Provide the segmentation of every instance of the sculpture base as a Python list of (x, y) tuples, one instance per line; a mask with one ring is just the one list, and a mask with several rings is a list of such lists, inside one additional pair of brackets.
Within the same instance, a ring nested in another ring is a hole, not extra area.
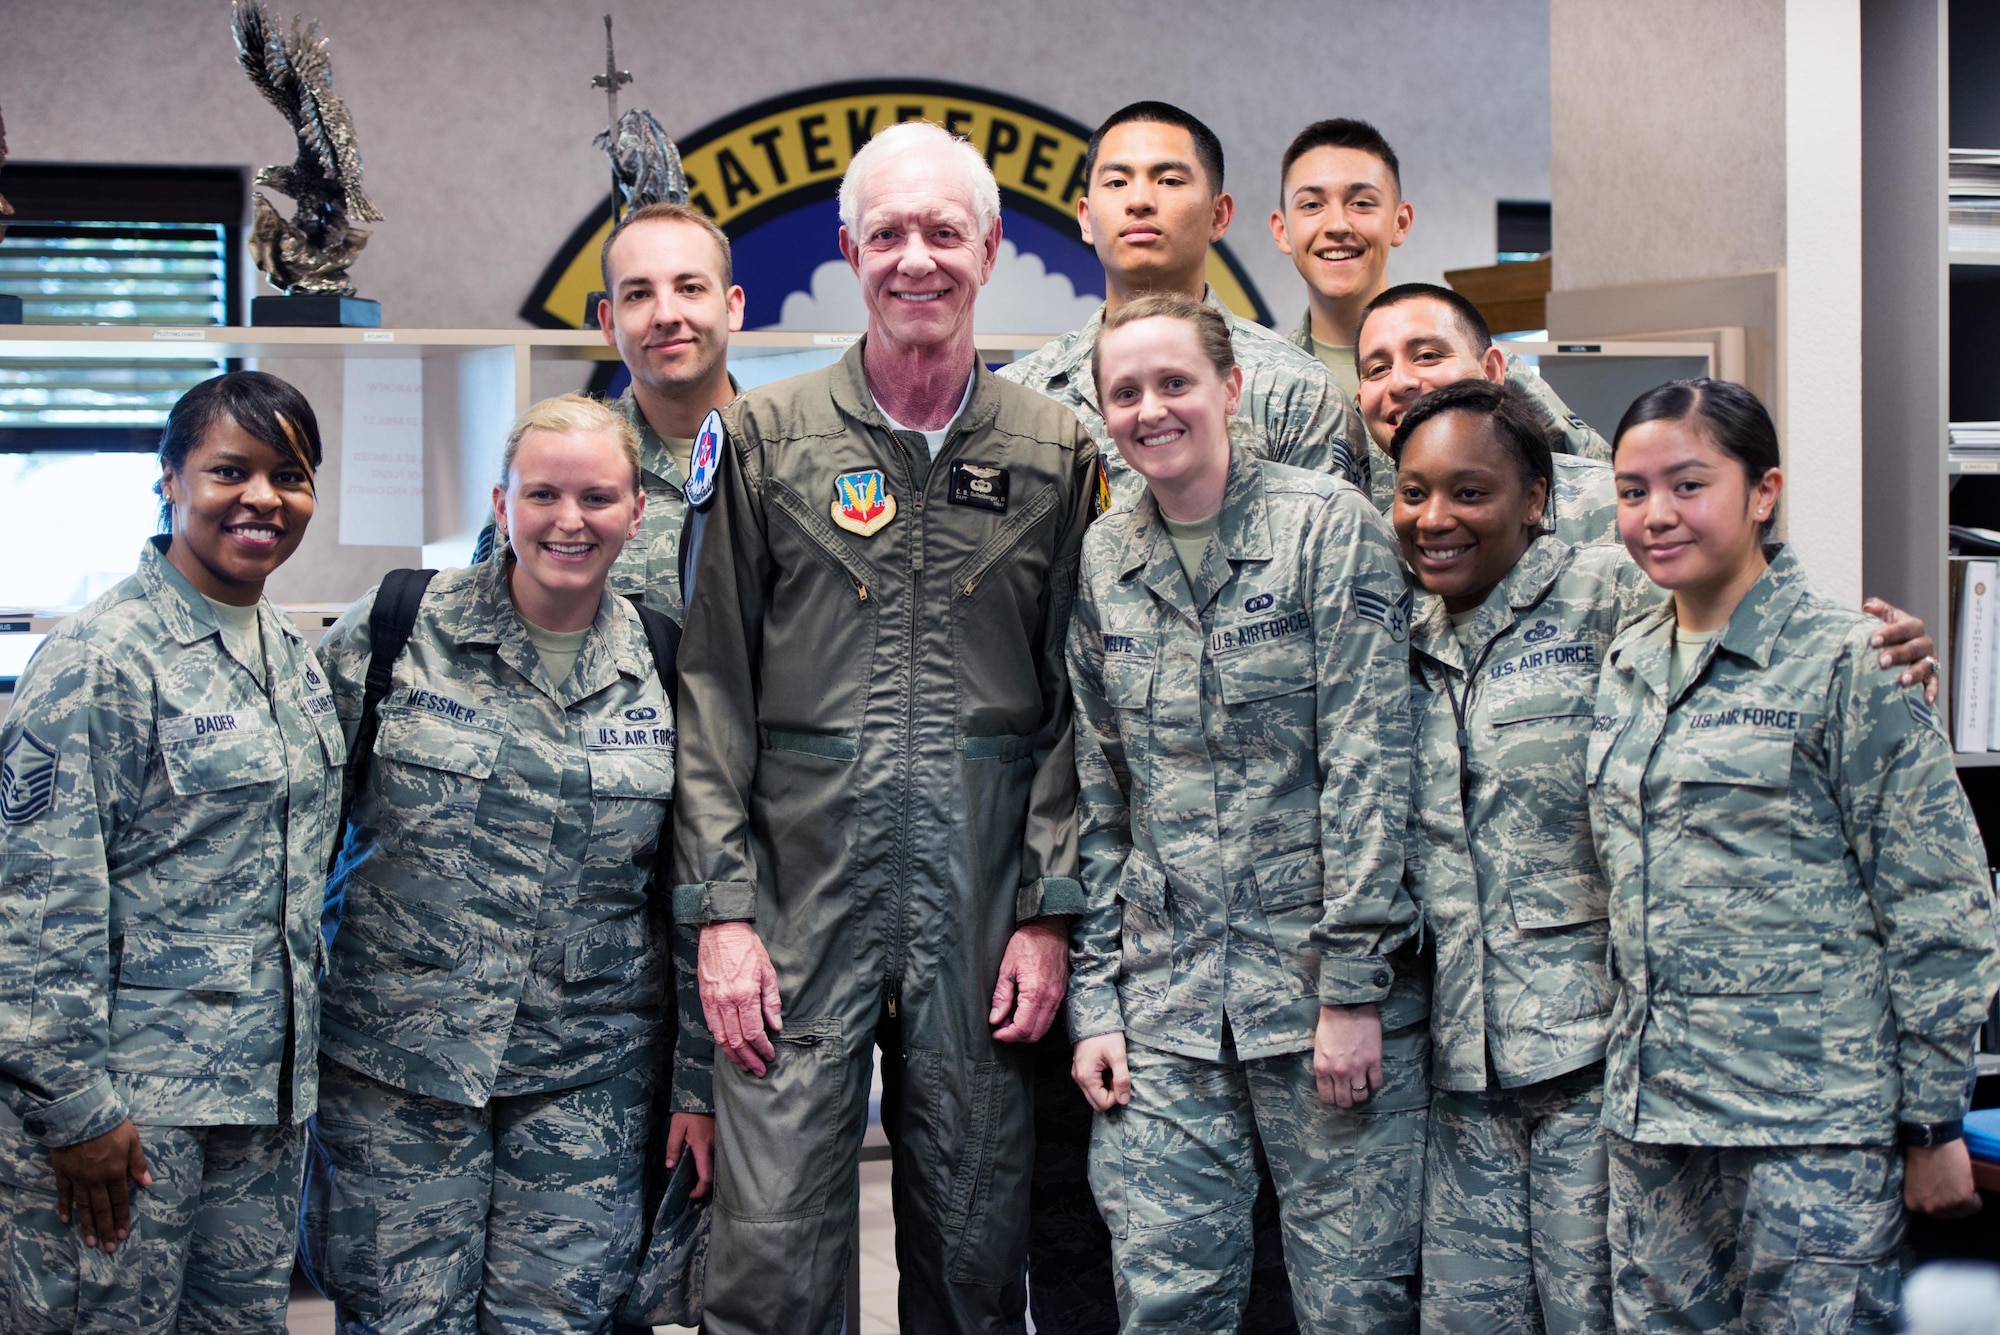
[(23, 299), (18, 296), (0, 294), (0, 324), (20, 324), (24, 322), (23, 309)]
[(251, 325), (256, 326), (299, 327), (378, 327), (382, 324), (380, 303), (374, 300), (334, 295), (260, 296), (252, 300)]
[(593, 291), (587, 297), (582, 327), (586, 329), (602, 329), (599, 318), (600, 302), (607, 300), (607, 294), (601, 291)]

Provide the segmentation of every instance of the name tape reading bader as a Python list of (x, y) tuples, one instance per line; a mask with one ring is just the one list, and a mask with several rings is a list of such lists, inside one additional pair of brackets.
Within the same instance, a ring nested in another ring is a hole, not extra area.
[(218, 735), (256, 732), (262, 729), (263, 721), (260, 715), (248, 711), (205, 714), (186, 714), (159, 719), (158, 731), (161, 744), (168, 746), (185, 744), (200, 739)]

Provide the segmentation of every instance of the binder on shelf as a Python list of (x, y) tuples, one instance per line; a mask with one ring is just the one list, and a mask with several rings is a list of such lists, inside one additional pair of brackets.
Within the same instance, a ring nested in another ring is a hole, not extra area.
[(1958, 632), (1952, 649), (1953, 747), (1960, 752), (1983, 752), (1989, 749), (1994, 701), (1995, 638), (1996, 583), (2000, 583), (2000, 562), (1982, 559), (1965, 561), (1956, 619)]

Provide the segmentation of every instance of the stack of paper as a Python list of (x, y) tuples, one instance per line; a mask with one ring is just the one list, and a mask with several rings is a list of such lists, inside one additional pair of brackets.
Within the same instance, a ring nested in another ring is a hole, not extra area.
[(1948, 248), (1953, 251), (1980, 251), (2000, 253), (2000, 150), (1954, 149), (1949, 154)]
[(1987, 458), (2000, 459), (2000, 422), (1988, 421), (1951, 422), (1948, 429), (1949, 451), (1954, 458)]

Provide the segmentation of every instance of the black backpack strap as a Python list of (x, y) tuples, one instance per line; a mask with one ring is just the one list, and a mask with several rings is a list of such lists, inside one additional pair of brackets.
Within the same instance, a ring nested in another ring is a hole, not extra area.
[(353, 807), (366, 784), (379, 727), (379, 707), (389, 690), (394, 667), (412, 635), (425, 591), (438, 571), (431, 569), (398, 569), (387, 572), (378, 589), (369, 620), (371, 654), (365, 679), (363, 704), (357, 732), (349, 749), (339, 840), (344, 844), (346, 826)]
[(682, 635), (681, 627), (666, 615), (635, 600), (633, 605), (639, 616), (650, 648), (656, 671), (670, 702), (678, 709), (678, 686), (677, 657)]

